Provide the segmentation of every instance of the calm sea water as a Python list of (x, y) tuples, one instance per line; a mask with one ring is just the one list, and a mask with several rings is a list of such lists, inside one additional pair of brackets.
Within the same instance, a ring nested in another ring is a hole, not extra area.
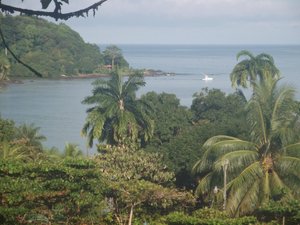
[[(214, 88), (219, 88), (227, 93), (234, 92), (230, 86), (229, 75), (233, 67), (237, 62), (235, 57), (237, 52), (243, 49), (249, 50), (255, 54), (263, 52), (271, 54), (274, 57), (276, 64), (280, 69), (284, 78), (282, 82), (288, 83), (293, 85), (300, 91), (300, 82), (298, 65), (300, 62), (300, 46), (204, 46), (182, 45), (120, 45), (124, 55), (132, 68), (146, 68), (157, 69), (169, 72), (173, 72), (177, 74), (176, 76), (163, 77), (148, 77), (145, 79), (147, 84), (137, 93), (140, 95), (149, 91), (173, 93), (177, 95), (183, 105), (189, 106), (192, 101), (192, 95), (205, 87)], [(78, 143), (84, 151), (85, 149), (85, 139), (80, 136), (80, 131), (84, 123), (86, 106), (81, 104), (84, 97), (90, 95), (92, 88), (92, 79), (86, 79), (84, 80), (44, 80), (24, 81), (24, 84), (17, 84), (11, 85), (0, 93), (0, 113), (3, 118), (13, 119), (17, 124), (28, 123), (33, 123), (41, 128), (41, 133), (47, 137), (45, 144), (48, 147), (56, 146), (62, 150), (66, 142)], [(203, 76), (202, 73), (213, 74), (214, 81), (205, 82), (201, 80)], [(300, 99), (300, 95), (298, 93), (296, 98)]]

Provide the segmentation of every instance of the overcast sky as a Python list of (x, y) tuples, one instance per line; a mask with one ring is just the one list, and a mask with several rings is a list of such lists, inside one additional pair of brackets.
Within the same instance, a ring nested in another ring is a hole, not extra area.
[[(300, 0), (109, 0), (98, 9), (95, 17), (91, 16), (85, 19), (81, 18), (73, 18), (66, 22), (70, 27), (78, 32), (87, 42), (103, 44), (215, 44), (300, 44)], [(69, 0), (70, 4), (63, 6), (63, 12), (80, 9), (98, 1), (96, 0)], [(39, 0), (19, 0), (2, 0), (2, 3), (13, 4), (22, 7), (33, 7), (37, 9), (41, 9)]]

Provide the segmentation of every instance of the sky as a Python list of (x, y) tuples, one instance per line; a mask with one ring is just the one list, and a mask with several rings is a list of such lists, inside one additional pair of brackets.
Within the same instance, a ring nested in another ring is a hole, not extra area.
[[(91, 15), (86, 18), (73, 18), (65, 22), (68, 25), (82, 36), (84, 40), (91, 43), (104, 44), (226, 44), (232, 45), (245, 44), (300, 44), (300, 0), (108, 0), (97, 10), (95, 18)], [(41, 9), (40, 0), (2, 0), (2, 4), (8, 4), (26, 8)], [(98, 1), (96, 0), (69, 0), (69, 5), (64, 4), (62, 10), (64, 12), (81, 9)]]

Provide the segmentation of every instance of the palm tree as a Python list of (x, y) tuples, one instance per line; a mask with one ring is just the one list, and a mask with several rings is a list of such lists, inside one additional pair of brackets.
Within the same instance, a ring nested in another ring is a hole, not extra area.
[(24, 151), (22, 150), (22, 146), (15, 146), (10, 144), (10, 143), (6, 141), (1, 143), (0, 144), (0, 159), (5, 160), (22, 160), (26, 161), (28, 158), (28, 157)]
[(39, 134), (39, 132), (40, 128), (35, 126), (34, 124), (30, 124), (30, 125), (23, 124), (16, 129), (16, 140), (13, 142), (18, 145), (22, 145), (23, 148), (27, 155), (29, 155), (33, 159), (40, 157), (41, 154), (43, 154), (43, 149), (42, 142), (46, 140), (45, 136)]
[(114, 72), (109, 80), (100, 79), (94, 82), (95, 87), (93, 91), (93, 95), (85, 98), (83, 101), (84, 104), (91, 104), (94, 106), (87, 110), (88, 116), (87, 114), (86, 122), (82, 130), (82, 134), (88, 137), (88, 143), (89, 147), (92, 147), (94, 138), (101, 142), (106, 142), (107, 144), (120, 145), (137, 142), (138, 139), (147, 141), (153, 135), (153, 121), (149, 118), (149, 113), (151, 109), (145, 102), (137, 98), (135, 93), (140, 87), (145, 85), (142, 75), (137, 73), (128, 77), (127, 81), (123, 82), (123, 78), (118, 72)]
[(108, 46), (104, 52), (104, 57), (105, 57), (111, 60), (111, 63), (112, 69), (115, 69), (115, 60), (122, 57), (122, 53), (121, 49), (114, 45), (109, 45), (111, 46)]
[[(225, 175), (227, 175), (228, 182), (225, 190), (223, 190), (224, 197), (228, 196), (226, 210), (232, 215), (240, 215), (250, 213), (261, 204), (266, 203), (271, 199), (275, 200), (300, 196), (300, 157), (299, 120), (294, 100), (294, 89), (287, 86), (278, 87), (278, 80), (269, 77), (262, 82), (253, 82), (254, 94), (248, 103), (248, 120), (251, 133), (249, 140), (243, 140), (233, 137), (220, 135), (208, 139), (203, 146), (203, 153), (202, 157), (194, 166), (193, 170), (201, 175), (201, 179), (197, 188), (198, 194), (211, 193), (214, 187), (222, 186)], [(224, 162), (228, 161), (227, 174), (224, 174)]]
[(277, 80), (280, 76), (280, 73), (277, 67), (275, 66), (273, 56), (264, 53), (258, 54), (260, 55), (255, 56), (248, 51), (242, 49), (237, 55), (237, 61), (243, 56), (247, 57), (247, 58), (239, 62), (234, 68), (230, 75), (230, 78), (232, 83), (232, 87), (237, 88), (237, 86), (242, 86), (243, 88), (247, 88), (249, 84), (252, 85), (252, 82), (256, 81), (257, 79), (261, 81), (265, 79), (265, 77), (272, 77)]
[(66, 143), (64, 150), (64, 152), (63, 156), (66, 158), (79, 158), (83, 157), (83, 153), (82, 152), (77, 144), (70, 143)]

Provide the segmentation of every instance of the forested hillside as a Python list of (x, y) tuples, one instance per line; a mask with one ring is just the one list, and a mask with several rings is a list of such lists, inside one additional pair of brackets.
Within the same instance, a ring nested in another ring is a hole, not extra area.
[[(20, 16), (5, 16), (0, 13), (0, 22), (3, 33), (7, 43), (13, 52), (23, 61), (41, 73), (46, 77), (55, 77), (63, 74), (68, 75), (75, 75), (79, 73), (91, 73), (100, 66), (104, 64), (104, 60), (98, 46), (94, 44), (86, 44), (79, 34), (66, 25), (62, 23), (58, 25), (39, 18)], [(33, 74), (23, 66), (20, 64), (8, 53), (7, 55), (10, 66), (10, 75), (17, 76), (32, 76)], [(5, 50), (2, 41), (0, 44), (0, 55), (4, 56)]]

